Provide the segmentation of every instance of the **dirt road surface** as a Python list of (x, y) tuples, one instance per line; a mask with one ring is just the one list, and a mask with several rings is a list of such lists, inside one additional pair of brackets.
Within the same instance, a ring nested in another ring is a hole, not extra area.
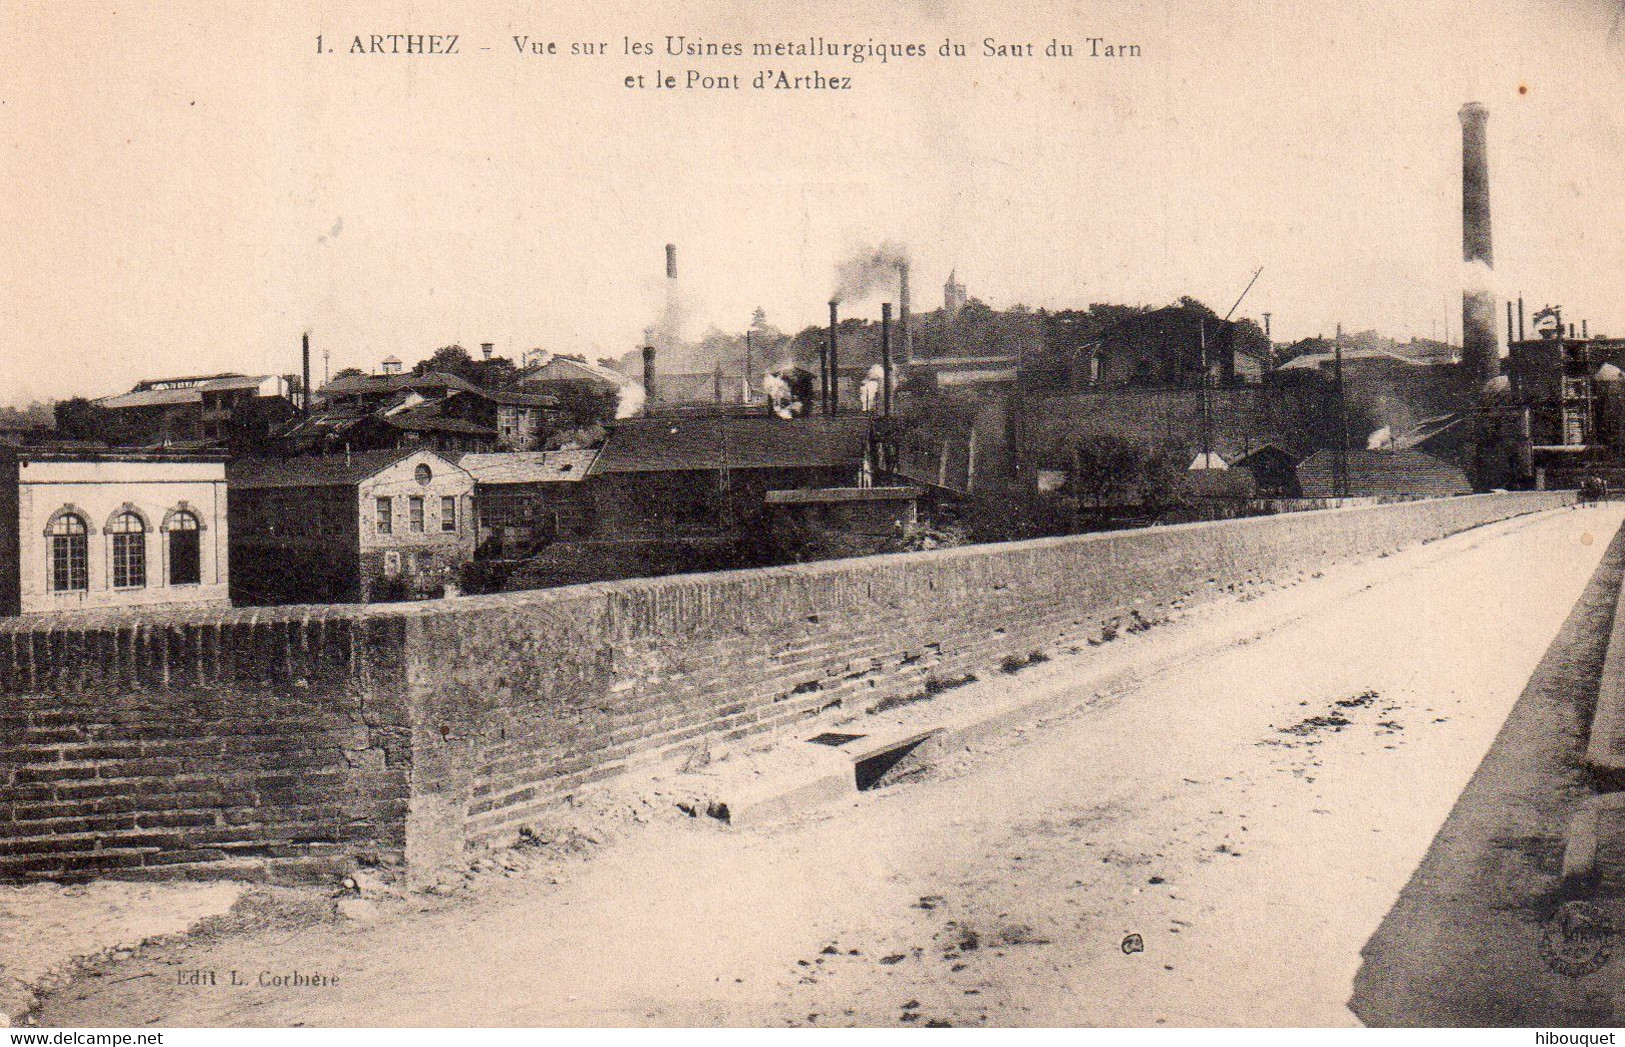
[[(916, 779), (780, 825), (744, 831), (703, 819), (660, 819), (555, 876), (504, 880), (456, 905), (405, 903), (376, 920), (234, 935), (143, 955), (54, 995), (38, 1015), (45, 1024), (266, 1025), (1344, 1025), (1361, 949), (1391, 908), (1595, 570), (1625, 511), (1613, 504), (1510, 521), (1405, 551), (1212, 613), (1296, 617), (1289, 623), (1103, 700), (1079, 691), (1079, 712), (1004, 737)], [(261, 987), (260, 972), (336, 976), (336, 986)], [(178, 985), (196, 970), (240, 971), (244, 987)], [(1032, 686), (1066, 686), (1067, 657), (1048, 664)], [(1135, 642), (1161, 643), (1157, 629)]]

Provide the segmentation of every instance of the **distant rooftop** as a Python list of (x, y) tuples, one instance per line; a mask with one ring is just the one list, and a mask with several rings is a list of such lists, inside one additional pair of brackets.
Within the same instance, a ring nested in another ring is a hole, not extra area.
[[(353, 486), (410, 455), (425, 452), (423, 448), (402, 449), (271, 459), (237, 459), (228, 463), (227, 476), (230, 487), (246, 489)], [(457, 468), (450, 462), (444, 462), (448, 468)]]
[(732, 469), (856, 467), (867, 453), (871, 421), (866, 415), (854, 415), (792, 419), (726, 416), (640, 418), (615, 423), (590, 472), (595, 476), (614, 473)]
[(140, 381), (132, 392), (100, 398), (93, 402), (104, 408), (113, 409), (165, 406), (190, 403), (200, 403), (205, 393), (257, 389), (267, 382), (277, 380), (277, 375), (225, 375)]
[(0, 447), (0, 458), (13, 459), (23, 462), (196, 462), (225, 462), (228, 456), (222, 451), (151, 448), (112, 448), (92, 445), (87, 442), (62, 442), (32, 446)]
[(540, 383), (558, 381), (594, 380), (619, 387), (637, 383), (621, 372), (596, 363), (563, 358), (555, 355), (543, 362), (526, 367), (519, 372), (519, 380), (524, 383)]
[(443, 388), (488, 396), (485, 391), (460, 377), (442, 372), (429, 372), (421, 375), (411, 373), (399, 374), (353, 375), (335, 379), (316, 391), (316, 397), (327, 399), (355, 395), (374, 395), (381, 396), (412, 389), (436, 389)]
[[(1472, 487), (1461, 469), (1433, 456), (1414, 450), (1349, 450), (1346, 455), (1348, 477), (1345, 492), (1348, 497), (1451, 496), (1472, 493)], [(1297, 470), (1303, 496), (1310, 498), (1337, 497), (1334, 479), (1334, 452), (1322, 449), (1300, 464)]]
[(577, 482), (585, 478), (598, 454), (597, 449), (578, 449), (540, 452), (476, 453), (465, 454), (458, 459), (458, 465), (467, 471), (481, 484), (511, 484), (557, 482)]

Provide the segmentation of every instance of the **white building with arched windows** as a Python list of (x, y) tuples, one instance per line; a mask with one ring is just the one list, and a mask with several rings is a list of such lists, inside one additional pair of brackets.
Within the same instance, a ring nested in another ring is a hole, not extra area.
[(30, 614), (50, 611), (182, 605), (228, 605), (227, 486), (223, 456), (177, 455), (158, 452), (93, 452), (13, 448), (0, 461), (0, 614)]

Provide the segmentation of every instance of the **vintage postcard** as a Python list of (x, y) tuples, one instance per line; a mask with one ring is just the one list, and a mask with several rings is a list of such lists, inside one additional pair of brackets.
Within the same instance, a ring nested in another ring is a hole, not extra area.
[(0, 26), (0, 331), (0, 1019), (13, 1043), (187, 1042), (187, 1029), (1532, 1027), (1549, 1043), (1603, 1042), (1625, 1013), (1625, 9), (1615, 0), (1105, 0), (521, 3), (517, 0), (9, 3)]

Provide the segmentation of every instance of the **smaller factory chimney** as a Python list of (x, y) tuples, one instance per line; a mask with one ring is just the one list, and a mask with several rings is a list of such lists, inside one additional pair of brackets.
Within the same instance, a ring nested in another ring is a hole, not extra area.
[(1518, 299), (1518, 339), (1521, 343), (1525, 338), (1525, 325), (1524, 298), (1520, 295)]
[[(818, 413), (827, 413), (829, 380), (828, 375), (828, 343), (826, 339), (819, 343), (817, 350), (818, 354), (819, 382), (817, 409)], [(807, 413), (812, 413), (810, 407)]]
[(753, 371), (753, 349), (752, 336), (753, 332), (747, 329), (745, 333), (745, 347), (744, 370), (741, 386), (741, 392), (742, 402), (749, 403), (752, 399), (752, 395), (750, 382)]
[(892, 318), (892, 303), (882, 303), (881, 324), (882, 405), (882, 415), (889, 418), (891, 414), (892, 380), (892, 358), (890, 344), (890, 333)]
[(303, 412), (308, 416), (311, 408), (311, 376), (310, 343), (309, 335), (306, 331), (302, 336), (302, 382), (300, 400)]
[(833, 299), (829, 302), (830, 322), (827, 361), (827, 401), (826, 410), (829, 415), (839, 414), (838, 328), (838, 301)]
[(666, 259), (666, 275), (669, 280), (673, 280), (677, 279), (676, 245), (668, 243), (665, 247)]
[(492, 359), (494, 348), (494, 343), (488, 342), (482, 342), (481, 345), (482, 358), (487, 361)]
[(656, 389), (656, 351), (653, 345), (645, 345), (642, 350), (643, 364), (643, 380), (646, 405), (652, 405), (657, 398)]
[(1513, 302), (1509, 299), (1506, 304), (1506, 313), (1507, 341), (1509, 346), (1514, 342), (1514, 307)]
[(908, 261), (905, 259), (898, 263), (899, 279), (900, 333), (904, 360), (909, 363), (913, 363), (913, 347), (911, 331), (911, 305), (909, 279), (910, 269)]

